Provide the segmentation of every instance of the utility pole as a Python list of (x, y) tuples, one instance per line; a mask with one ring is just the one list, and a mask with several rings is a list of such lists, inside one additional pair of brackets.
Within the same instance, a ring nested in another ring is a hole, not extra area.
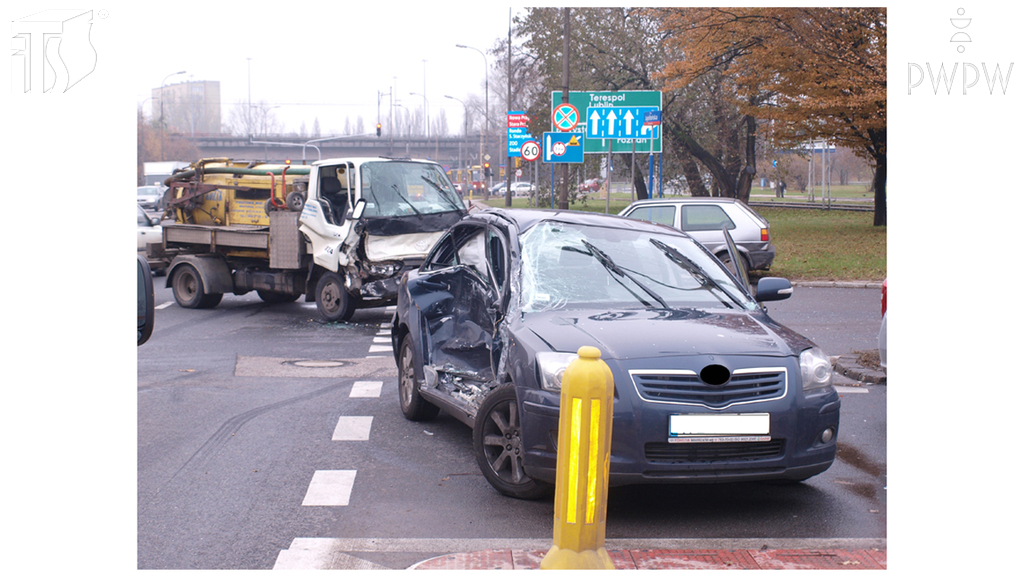
[[(512, 110), (512, 82), (511, 49), (512, 31), (511, 22), (512, 16), (510, 7), (509, 12), (508, 46), (507, 67), (507, 82), (508, 86), (507, 99), (507, 112)], [(511, 153), (506, 142), (506, 183), (505, 206), (510, 208), (512, 204), (512, 191), (511, 187), (513, 163)]]
[[(571, 10), (567, 7), (563, 9), (563, 16), (564, 24), (562, 82), (562, 104), (569, 104), (569, 72), (570, 22), (569, 18)], [(567, 163), (562, 163), (561, 168), (561, 177), (558, 208), (564, 210), (568, 210), (568, 180), (569, 168)]]

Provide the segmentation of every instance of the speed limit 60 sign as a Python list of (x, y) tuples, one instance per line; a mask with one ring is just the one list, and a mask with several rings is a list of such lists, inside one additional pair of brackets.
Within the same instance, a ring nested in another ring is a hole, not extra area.
[(524, 143), (521, 148), (521, 157), (527, 161), (533, 161), (538, 159), (541, 153), (541, 149), (538, 142), (531, 140)]

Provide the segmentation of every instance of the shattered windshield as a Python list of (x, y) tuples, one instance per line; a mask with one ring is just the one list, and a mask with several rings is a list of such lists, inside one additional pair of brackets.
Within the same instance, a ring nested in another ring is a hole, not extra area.
[(367, 201), (364, 215), (368, 217), (395, 216), (413, 216), (455, 211), (465, 211), (465, 207), (441, 168), (434, 164), (418, 162), (384, 161), (366, 163), (361, 166), (362, 197)]
[(608, 306), (663, 308), (685, 307), (753, 309), (757, 306), (734, 282), (713, 257), (692, 241), (681, 236), (548, 221), (538, 224), (522, 235), (521, 301), (524, 312), (535, 312), (581, 305), (602, 304)]

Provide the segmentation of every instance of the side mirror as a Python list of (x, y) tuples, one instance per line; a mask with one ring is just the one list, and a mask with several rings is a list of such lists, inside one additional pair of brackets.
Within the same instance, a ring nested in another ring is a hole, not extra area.
[(365, 199), (358, 199), (355, 204), (350, 217), (357, 221), (361, 219), (365, 210), (366, 203)]
[(154, 303), (155, 297), (151, 270), (144, 256), (138, 255), (138, 340), (137, 345), (141, 345), (147, 341), (152, 333), (155, 321), (155, 312)]
[(793, 287), (788, 279), (773, 277), (764, 277), (759, 280), (757, 286), (755, 300), (758, 302), (775, 301), (787, 299), (793, 294)]

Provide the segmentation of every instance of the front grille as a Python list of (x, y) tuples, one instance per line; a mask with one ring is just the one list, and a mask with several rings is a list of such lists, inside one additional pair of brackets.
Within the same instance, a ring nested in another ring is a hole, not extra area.
[(647, 401), (702, 405), (713, 408), (723, 408), (734, 404), (766, 400), (784, 397), (786, 390), (786, 371), (781, 369), (738, 370), (734, 372), (727, 383), (720, 385), (710, 385), (703, 383), (698, 375), (688, 371), (657, 373), (648, 373), (644, 371), (631, 371), (630, 374), (640, 397)]
[(758, 460), (779, 457), (783, 452), (784, 441), (779, 439), (765, 442), (713, 443), (646, 443), (645, 448), (645, 455), (648, 462), (655, 463), (691, 463), (745, 460)]

